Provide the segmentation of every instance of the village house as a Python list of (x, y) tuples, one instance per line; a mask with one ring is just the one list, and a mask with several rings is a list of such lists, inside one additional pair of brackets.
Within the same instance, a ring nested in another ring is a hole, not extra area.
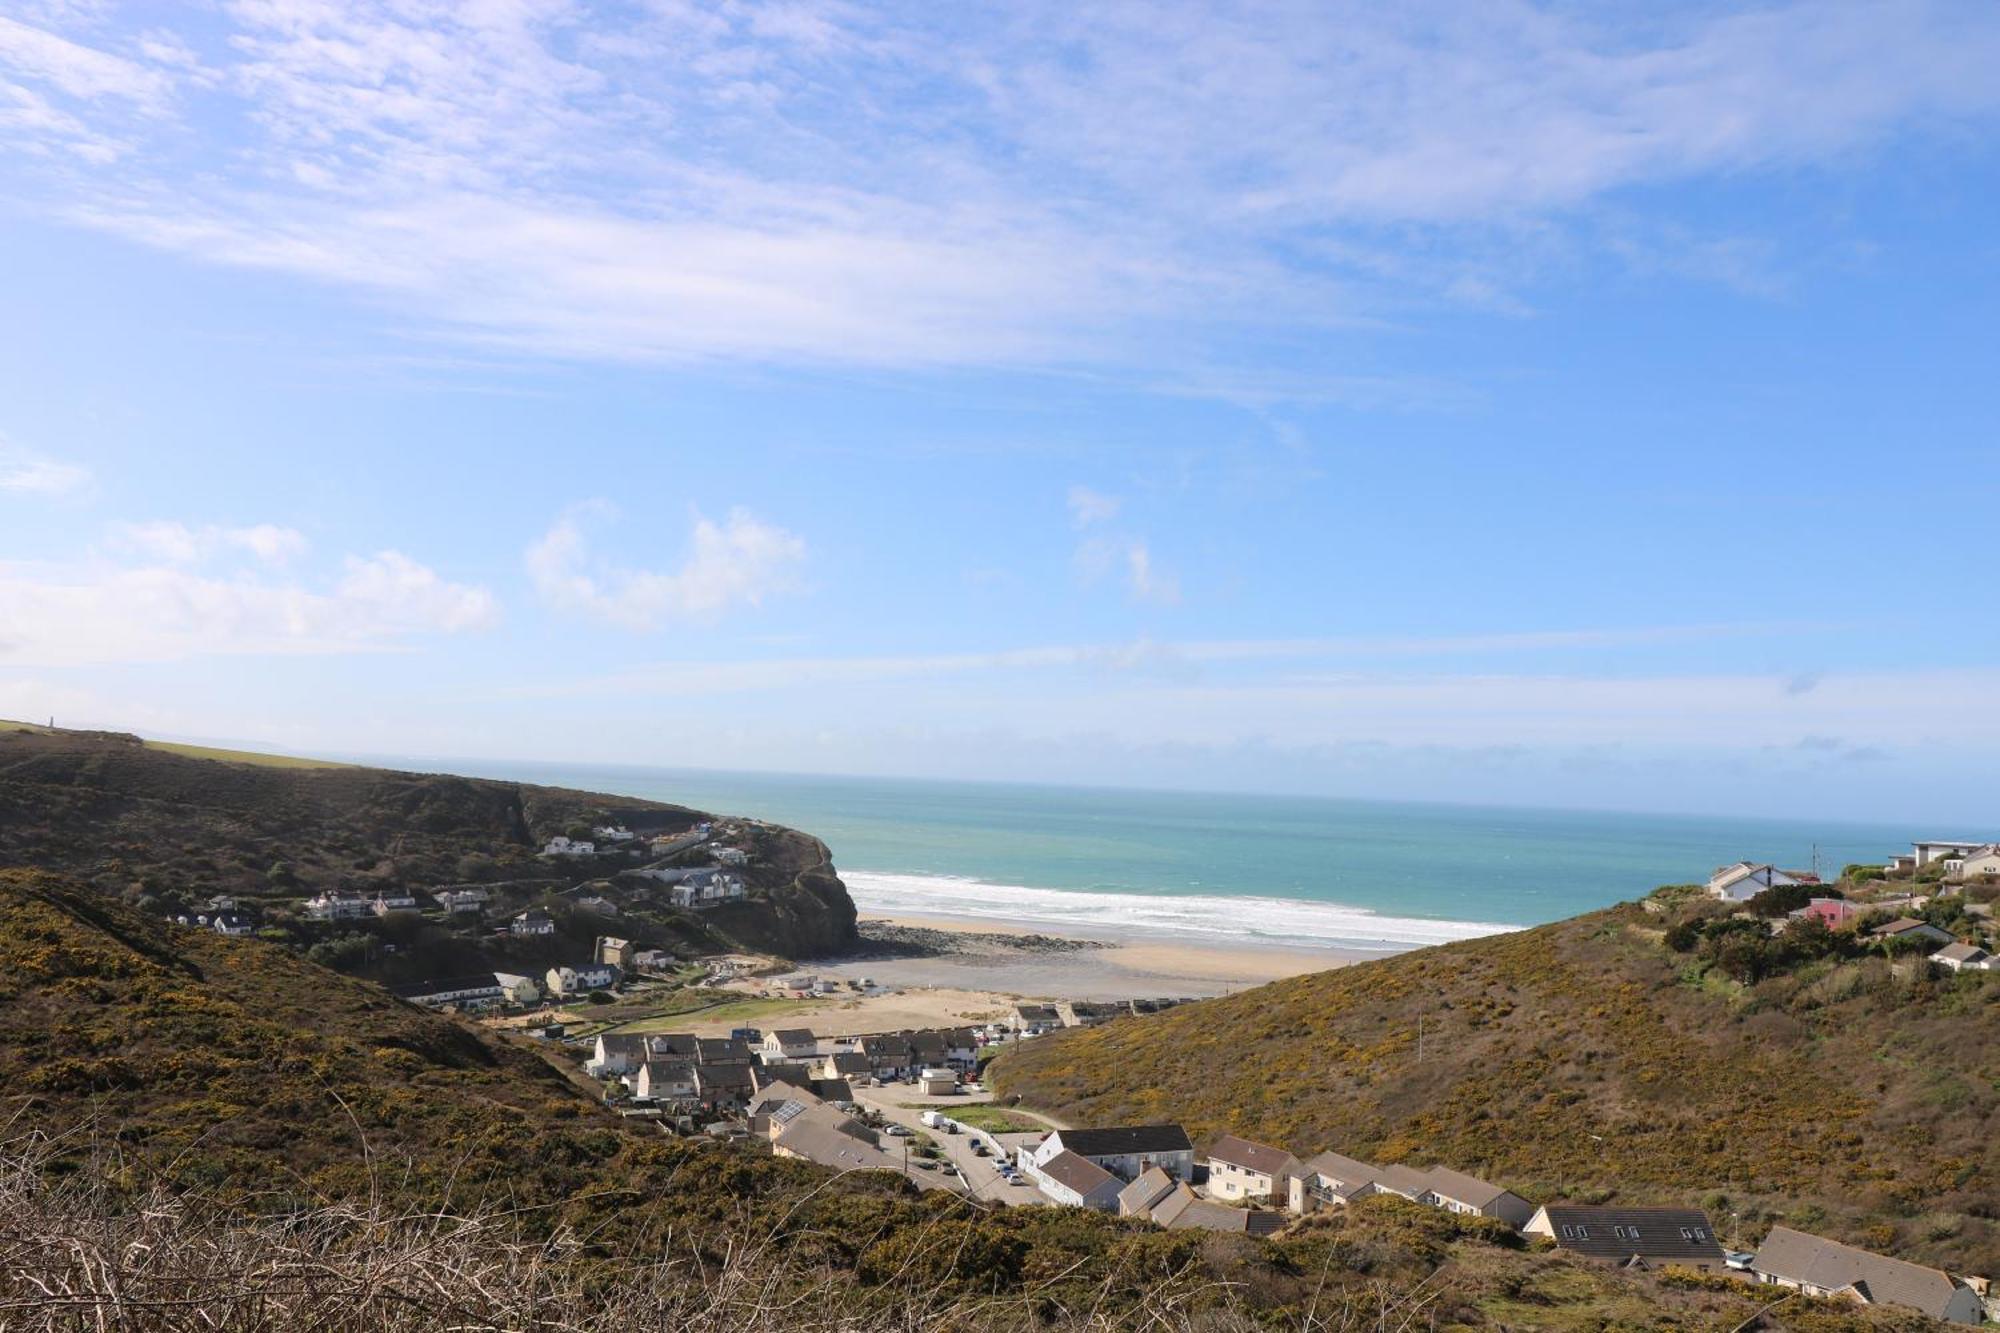
[(636, 953), (630, 941), (615, 937), (601, 936), (596, 939), (593, 955), (596, 962), (616, 967), (623, 971), (632, 967)]
[(385, 890), (378, 893), (370, 905), (372, 913), (377, 916), (386, 916), (393, 912), (417, 910), (417, 903), (413, 895), (404, 890)]
[(552, 997), (566, 998), (600, 990), (608, 990), (617, 984), (622, 975), (618, 967), (596, 963), (583, 963), (571, 966), (559, 965), (550, 968), (545, 975), (544, 986)]
[(691, 872), (670, 887), (669, 898), (674, 906), (684, 908), (703, 908), (743, 899), (746, 895), (745, 883), (740, 877), (711, 868)]
[(501, 990), (501, 997), (506, 1003), (526, 1006), (534, 1004), (540, 999), (540, 989), (532, 978), (526, 976), (496, 972), (492, 977)]
[(513, 917), (509, 927), (510, 933), (517, 937), (543, 937), (555, 934), (556, 925), (552, 917), (544, 910), (535, 907)]
[(725, 1065), (697, 1064), (694, 1069), (695, 1098), (711, 1110), (722, 1113), (744, 1108), (755, 1091), (750, 1064), (746, 1063)]
[(209, 925), (217, 934), (233, 937), (241, 937), (253, 934), (256, 929), (256, 920), (246, 912), (235, 910), (223, 910), (214, 913), (209, 919)]
[(926, 1066), (920, 1069), (916, 1077), (918, 1091), (924, 1096), (943, 1096), (955, 1093), (958, 1085), (958, 1073), (948, 1067)]
[(454, 1007), (463, 1010), (490, 1008), (501, 1003), (505, 992), (494, 972), (448, 978), (393, 985), (389, 987), (390, 993), (409, 1002), (428, 1008)]
[(1125, 1010), (1118, 1006), (1084, 1001), (1066, 1002), (1059, 1007), (1064, 1026), (1081, 1027), (1090, 1027), (1099, 1025), (1121, 1015)]
[(1014, 1008), (1013, 1025), (1015, 1031), (1024, 1036), (1036, 1036), (1063, 1026), (1063, 1019), (1054, 1007), (1040, 1004), (1018, 1004)]
[(1989, 845), (1990, 840), (1927, 840), (1912, 843), (1913, 863), (1918, 869), (1933, 862), (1962, 858)]
[(489, 901), (487, 890), (476, 888), (458, 890), (441, 890), (433, 895), (435, 900), (448, 916), (463, 915), (475, 915), (483, 912)]
[(1928, 946), (1947, 945), (1954, 942), (1954, 937), (1946, 931), (1919, 919), (1904, 917), (1873, 927), (1868, 933), (1872, 938), (1900, 943), (1915, 942)]
[(1280, 1214), (1236, 1207), (1202, 1199), (1184, 1183), (1175, 1182), (1168, 1193), (1154, 1204), (1148, 1215), (1154, 1223), (1170, 1230), (1195, 1229), (1263, 1236), (1274, 1234), (1284, 1226), (1284, 1218)]
[(677, 964), (677, 958), (673, 953), (660, 949), (646, 949), (637, 951), (632, 958), (632, 967), (636, 970), (649, 973), (665, 973), (671, 971)]
[(1049, 1199), (1059, 1204), (1108, 1212), (1116, 1209), (1122, 1185), (1120, 1179), (1094, 1162), (1074, 1152), (1058, 1151), (1040, 1159), (1023, 1148), (1020, 1160), (1021, 1169)]
[(722, 847), (713, 849), (712, 854), (714, 858), (720, 865), (728, 867), (743, 867), (749, 862), (749, 854), (745, 850), (734, 847)]
[(1425, 1173), (1424, 1188), (1416, 1197), (1416, 1201), (1457, 1213), (1495, 1218), (1517, 1229), (1523, 1227), (1534, 1215), (1535, 1207), (1518, 1195), (1493, 1184), (1441, 1166), (1434, 1166)]
[(1930, 955), (1930, 961), (1953, 971), (1984, 971), (1993, 970), (1993, 960), (1985, 949), (1968, 943), (1954, 942)]
[(1863, 909), (1843, 899), (1816, 897), (1805, 907), (1789, 914), (1792, 920), (1815, 920), (1831, 929), (1842, 929), (1852, 925), (1863, 913)]
[(1908, 1308), (1945, 1322), (1976, 1324), (1983, 1318), (1982, 1302), (1972, 1289), (1939, 1270), (1912, 1264), (1780, 1226), (1774, 1227), (1757, 1252), (1750, 1269), (1759, 1282), (1800, 1290), (1810, 1296), (1852, 1299), (1862, 1304)]
[(586, 840), (573, 840), (566, 836), (558, 835), (549, 839), (541, 854), (548, 857), (587, 857), (596, 855), (596, 847), (593, 842)]
[(1967, 851), (1961, 859), (1956, 872), (1961, 879), (1975, 879), (2000, 875), (2000, 844), (1987, 844)]
[(1154, 1208), (1181, 1187), (1180, 1183), (1158, 1167), (1149, 1167), (1118, 1193), (1116, 1210), (1121, 1217), (1151, 1217)]
[(859, 1041), (857, 1049), (862, 1056), (868, 1060), (871, 1072), (878, 1080), (886, 1082), (898, 1080), (906, 1076), (914, 1066), (914, 1056), (907, 1039), (900, 1035), (865, 1036)]
[(818, 1077), (831, 1080), (862, 1081), (872, 1077), (872, 1066), (867, 1057), (859, 1052), (850, 1050), (830, 1052), (820, 1060), (816, 1068)]
[(1290, 1172), (1299, 1165), (1291, 1153), (1231, 1135), (1224, 1135), (1211, 1146), (1207, 1154), (1208, 1174), (1206, 1185), (1209, 1195), (1220, 1199), (1252, 1201), (1258, 1203), (1282, 1202)]
[(1743, 861), (1719, 868), (1711, 875), (1707, 887), (1710, 895), (1723, 901), (1745, 902), (1769, 888), (1803, 884), (1818, 884), (1818, 876), (1809, 872), (1781, 870), (1770, 864)]
[(1160, 1124), (1096, 1129), (1065, 1129), (1052, 1131), (1039, 1145), (1023, 1153), (1039, 1164), (1065, 1152), (1074, 1152), (1126, 1182), (1134, 1180), (1149, 1167), (1157, 1167), (1178, 1180), (1187, 1181), (1193, 1177), (1193, 1145), (1180, 1125)]
[(692, 1100), (696, 1094), (694, 1066), (684, 1059), (662, 1057), (647, 1060), (639, 1066), (631, 1085), (635, 1100), (651, 1102)]
[(777, 1029), (765, 1034), (761, 1046), (761, 1057), (766, 1064), (793, 1061), (810, 1061), (817, 1057), (819, 1045), (817, 1036), (809, 1029)]
[(610, 1033), (597, 1036), (594, 1056), (585, 1063), (586, 1072), (601, 1078), (633, 1073), (647, 1060), (677, 1060), (692, 1063), (698, 1054), (698, 1041), (690, 1034), (638, 1034)]
[(1376, 1192), (1376, 1182), (1382, 1171), (1371, 1164), (1333, 1152), (1324, 1152), (1306, 1160), (1291, 1171), (1287, 1184), (1287, 1203), (1290, 1211), (1301, 1215), (1331, 1207), (1339, 1207)]
[(354, 893), (320, 893), (303, 904), (308, 919), (324, 921), (354, 920), (372, 917), (374, 913), (372, 903)]
[(1525, 1234), (1549, 1238), (1562, 1250), (1627, 1268), (1650, 1269), (1672, 1265), (1721, 1274), (1727, 1270), (1726, 1259), (1705, 1213), (1695, 1209), (1549, 1204), (1537, 1210), (1522, 1230)]
[(593, 837), (600, 843), (624, 843), (633, 841), (636, 836), (632, 831), (622, 826), (600, 826), (593, 829)]
[(616, 917), (621, 915), (621, 909), (617, 903), (603, 896), (594, 894), (576, 898), (575, 903), (576, 909), (604, 917)]
[(749, 1044), (743, 1039), (734, 1036), (726, 1038), (704, 1037), (694, 1038), (694, 1054), (699, 1064), (707, 1066), (724, 1066), (747, 1067), (755, 1063), (754, 1054)]

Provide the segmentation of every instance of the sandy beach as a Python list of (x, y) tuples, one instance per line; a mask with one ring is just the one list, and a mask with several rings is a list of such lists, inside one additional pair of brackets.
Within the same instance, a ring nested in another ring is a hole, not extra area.
[[(953, 917), (865, 917), (865, 922), (946, 934), (964, 942), (959, 951), (905, 957), (877, 956), (805, 964), (800, 971), (844, 981), (867, 979), (892, 993), (862, 997), (843, 995), (785, 1012), (781, 1025), (811, 1028), (823, 1034), (859, 1033), (985, 1021), (1005, 1015), (1018, 1000), (1119, 1000), (1162, 997), (1212, 997), (1290, 976), (1329, 969), (1370, 956), (1334, 950), (1267, 947), (1054, 931), (1033, 923)], [(696, 1019), (685, 1028), (705, 1035), (735, 1026), (730, 1020), (706, 1025)], [(1090, 947), (1060, 947), (1054, 939), (1086, 941)]]

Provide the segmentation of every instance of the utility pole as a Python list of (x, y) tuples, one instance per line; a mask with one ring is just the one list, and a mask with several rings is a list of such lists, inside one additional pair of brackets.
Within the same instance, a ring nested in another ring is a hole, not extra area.
[(1418, 1029), (1416, 1051), (1416, 1064), (1421, 1065), (1424, 1061), (1425, 1017), (1420, 1014)]

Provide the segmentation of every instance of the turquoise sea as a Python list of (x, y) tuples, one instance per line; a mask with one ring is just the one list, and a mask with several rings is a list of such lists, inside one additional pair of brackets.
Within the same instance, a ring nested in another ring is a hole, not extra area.
[(1547, 921), (1642, 895), (1660, 884), (1703, 880), (1715, 866), (1744, 858), (1810, 868), (1815, 852), (1829, 874), (1848, 862), (1877, 860), (1932, 830), (1752, 819), (1370, 802), (1353, 800), (759, 774), (556, 764), (452, 764), (454, 771), (627, 794), (771, 820), (814, 833), (830, 845), (840, 872), (863, 912), (1000, 917), (1061, 928), (1388, 951)]

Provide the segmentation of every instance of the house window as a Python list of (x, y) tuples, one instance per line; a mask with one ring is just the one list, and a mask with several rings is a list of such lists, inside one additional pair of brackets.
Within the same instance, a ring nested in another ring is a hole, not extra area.
[(1574, 1239), (1574, 1228), (1568, 1225), (1561, 1226), (1561, 1232), (1564, 1239)]
[(1578, 1225), (1575, 1229), (1577, 1239), (1589, 1239), (1589, 1228), (1585, 1225)]

